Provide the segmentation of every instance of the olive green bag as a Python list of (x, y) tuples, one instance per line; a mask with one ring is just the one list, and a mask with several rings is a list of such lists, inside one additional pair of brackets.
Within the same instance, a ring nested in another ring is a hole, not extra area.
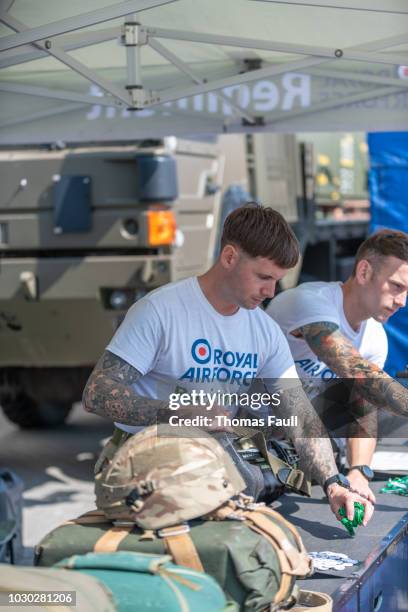
[(112, 552), (116, 550), (125, 550), (162, 555), (167, 553), (171, 555), (175, 563), (208, 573), (216, 579), (229, 598), (239, 604), (241, 611), (256, 612), (267, 609), (277, 610), (284, 606), (293, 605), (297, 599), (296, 579), (310, 574), (312, 567), (297, 530), (277, 512), (260, 504), (252, 504), (244, 497), (238, 502), (228, 502), (206, 517), (156, 531), (144, 531), (131, 523), (113, 524), (106, 520), (102, 512), (95, 510), (63, 525), (46, 536), (36, 548), (36, 564), (49, 567), (67, 556), (92, 552)]

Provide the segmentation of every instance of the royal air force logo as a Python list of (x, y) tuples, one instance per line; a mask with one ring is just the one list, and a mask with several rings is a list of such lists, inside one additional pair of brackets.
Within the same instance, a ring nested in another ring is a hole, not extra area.
[(250, 352), (226, 350), (213, 346), (206, 338), (198, 338), (192, 343), (191, 350), (192, 364), (183, 374), (179, 380), (189, 381), (191, 383), (211, 383), (216, 382), (250, 386), (252, 380), (256, 377), (258, 369), (258, 354)]

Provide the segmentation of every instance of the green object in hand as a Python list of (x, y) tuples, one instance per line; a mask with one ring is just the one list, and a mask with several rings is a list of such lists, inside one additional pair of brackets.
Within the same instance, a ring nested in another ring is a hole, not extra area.
[(346, 515), (345, 507), (340, 507), (339, 514), (343, 517), (341, 522), (347, 530), (351, 537), (354, 537), (355, 533), (355, 528), (361, 525), (364, 517), (364, 506), (358, 502), (354, 502), (354, 516), (353, 520), (349, 520)]

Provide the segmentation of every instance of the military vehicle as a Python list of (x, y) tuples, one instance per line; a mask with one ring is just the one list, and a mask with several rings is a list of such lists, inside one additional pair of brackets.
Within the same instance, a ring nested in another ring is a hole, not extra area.
[(299, 282), (318, 280), (328, 281), (345, 280), (351, 272), (355, 253), (359, 245), (367, 236), (370, 216), (367, 182), (367, 147), (364, 134), (329, 134), (301, 133), (296, 135), (272, 134), (251, 134), (246, 136), (246, 148), (249, 188), (254, 197), (280, 211), (291, 224), (301, 244), (302, 258), (297, 268), (283, 279), (282, 288), (287, 288)]
[(216, 209), (220, 194), (217, 186), (222, 182), (222, 158), (211, 143), (175, 143), (170, 139), (162, 142), (143, 142), (133, 146), (120, 145), (64, 147), (60, 150), (35, 149), (1, 150), (0, 155), (1, 194), (0, 200), (0, 403), (8, 419), (24, 427), (52, 426), (63, 422), (75, 401), (79, 401), (87, 377), (130, 304), (158, 286), (181, 277), (198, 273), (207, 266)]

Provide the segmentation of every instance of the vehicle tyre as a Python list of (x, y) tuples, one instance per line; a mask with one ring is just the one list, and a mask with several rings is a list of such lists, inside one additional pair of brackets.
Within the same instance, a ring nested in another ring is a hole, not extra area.
[(58, 427), (64, 423), (72, 407), (72, 403), (59, 401), (38, 403), (25, 393), (20, 392), (12, 398), (3, 398), (1, 406), (6, 417), (12, 422), (24, 429), (37, 429)]

